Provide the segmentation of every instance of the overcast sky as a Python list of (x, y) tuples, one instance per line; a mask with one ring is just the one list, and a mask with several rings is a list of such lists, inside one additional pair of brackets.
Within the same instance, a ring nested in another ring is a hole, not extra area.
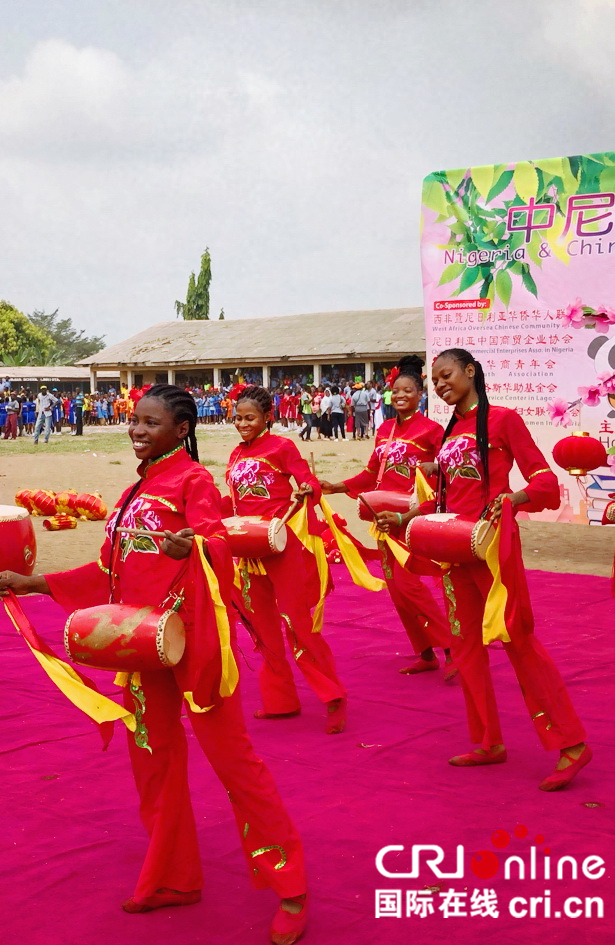
[(3, 24), (0, 46), (0, 294), (24, 312), (55, 310), (112, 344), (156, 322), (175, 319), (174, 300), (184, 299), (188, 278), (207, 245), (212, 255), (211, 317), (223, 307), (227, 318), (420, 305), (419, 208), (422, 177), (432, 170), (605, 150), (615, 147), (615, 0), (89, 0), (0, 0)]

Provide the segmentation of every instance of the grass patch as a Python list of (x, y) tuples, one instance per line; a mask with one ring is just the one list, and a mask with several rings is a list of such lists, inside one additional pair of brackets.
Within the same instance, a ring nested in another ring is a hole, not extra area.
[(47, 445), (42, 437), (36, 446), (30, 436), (19, 437), (15, 440), (3, 442), (0, 451), (3, 456), (59, 453), (60, 454), (82, 454), (86, 452), (107, 453), (132, 453), (132, 448), (128, 437), (125, 431), (111, 432), (101, 431), (94, 433), (84, 431), (84, 435), (80, 437), (72, 436), (68, 433), (57, 435), (52, 434)]

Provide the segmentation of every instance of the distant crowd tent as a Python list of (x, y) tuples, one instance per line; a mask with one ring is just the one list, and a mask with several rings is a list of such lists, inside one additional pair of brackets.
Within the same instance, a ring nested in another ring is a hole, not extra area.
[(380, 381), (402, 355), (409, 353), (425, 354), (424, 309), (416, 308), (331, 312), (245, 319), (161, 322), (122, 342), (104, 349), (79, 363), (89, 366), (93, 390), (100, 372), (113, 370), (130, 387), (150, 383), (173, 383), (182, 386), (230, 386), (240, 377), (249, 383), (278, 386), (286, 382), (319, 384), (323, 381), (333, 382), (339, 378)]

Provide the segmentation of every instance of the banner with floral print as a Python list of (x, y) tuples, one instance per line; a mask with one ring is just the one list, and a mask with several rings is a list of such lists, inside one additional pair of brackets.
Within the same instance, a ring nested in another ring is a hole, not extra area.
[[(559, 477), (563, 501), (557, 513), (542, 512), (537, 518), (599, 523), (609, 494), (615, 490), (615, 152), (433, 172), (424, 179), (422, 203), (422, 259), (428, 366), (445, 347), (468, 348), (484, 366), (490, 401), (518, 410)], [(578, 428), (601, 440), (607, 449), (609, 464), (577, 482), (552, 462), (552, 449), (556, 441)], [(445, 424), (449, 408), (431, 393), (428, 415)]]

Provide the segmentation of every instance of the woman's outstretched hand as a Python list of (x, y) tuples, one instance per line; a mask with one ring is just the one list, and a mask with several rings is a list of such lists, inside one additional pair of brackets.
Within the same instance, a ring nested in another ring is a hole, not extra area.
[(23, 595), (32, 593), (49, 594), (49, 589), (45, 577), (41, 575), (33, 575), (29, 576), (20, 574), (12, 571), (4, 571), (0, 573), (0, 596), (6, 596), (9, 590), (18, 595)]

